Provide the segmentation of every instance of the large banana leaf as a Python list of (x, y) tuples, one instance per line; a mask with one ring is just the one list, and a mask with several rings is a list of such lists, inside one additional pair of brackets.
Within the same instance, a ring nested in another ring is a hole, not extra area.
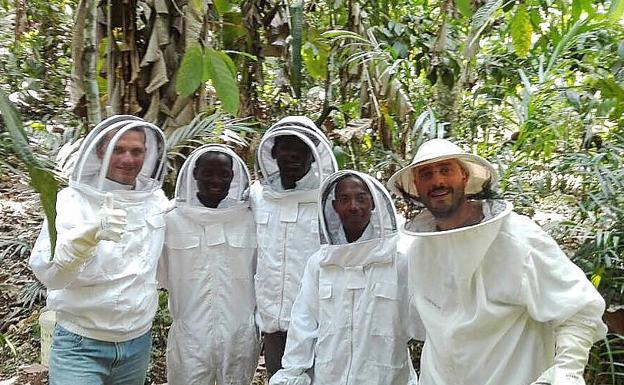
[(39, 193), (42, 206), (48, 222), (48, 228), (50, 236), (52, 253), (53, 253), (56, 241), (55, 219), (56, 215), (55, 211), (57, 192), (59, 187), (52, 171), (46, 168), (35, 156), (30, 148), (27, 135), (23, 128), (22, 122), (18, 112), (14, 106), (9, 100), (4, 93), (0, 92), (0, 112), (13, 144), (13, 150), (18, 157), (24, 164), (30, 176), (30, 185)]

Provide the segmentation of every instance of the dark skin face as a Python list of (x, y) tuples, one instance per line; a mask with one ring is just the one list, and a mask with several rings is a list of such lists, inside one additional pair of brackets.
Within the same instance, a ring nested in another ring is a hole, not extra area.
[(335, 198), (332, 202), (334, 209), (341, 220), (346, 237), (349, 243), (353, 242), (360, 238), (370, 221), (372, 210), (375, 208), (372, 196), (365, 182), (356, 176), (348, 176), (340, 181), (336, 186), (335, 191)]
[(211, 208), (216, 208), (218, 205), (228, 194), (233, 175), (232, 165), (232, 160), (227, 154), (213, 152), (209, 152), (200, 156), (196, 163), (193, 171), (193, 175), (197, 182), (198, 191), (197, 196), (201, 203), (205, 206)]
[(295, 188), (296, 183), (308, 173), (314, 160), (311, 149), (301, 139), (296, 136), (291, 135), (277, 136), (271, 152), (272, 156), (276, 161), (279, 169), (282, 186), (286, 189), (291, 189)]

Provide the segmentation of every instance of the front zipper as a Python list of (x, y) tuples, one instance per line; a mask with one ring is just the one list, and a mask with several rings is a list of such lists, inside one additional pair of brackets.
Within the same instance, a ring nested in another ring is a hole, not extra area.
[(350, 290), (351, 292), (351, 301), (350, 305), (351, 310), (351, 314), (349, 322), (350, 330), (350, 354), (348, 367), (347, 371), (346, 382), (344, 382), (348, 385), (349, 383), (350, 372), (351, 370), (353, 359), (353, 352), (354, 348), (353, 345), (354, 341), (353, 330), (354, 308), (354, 300), (355, 290)]
[(278, 330), (281, 330), (280, 323), (282, 316), (284, 297), (285, 275), (286, 253), (286, 248), (287, 232), (288, 224), (285, 224), (284, 229), (283, 245), (282, 254), (282, 263), (281, 280), (280, 301), (280, 305), (277, 322), (278, 326)]

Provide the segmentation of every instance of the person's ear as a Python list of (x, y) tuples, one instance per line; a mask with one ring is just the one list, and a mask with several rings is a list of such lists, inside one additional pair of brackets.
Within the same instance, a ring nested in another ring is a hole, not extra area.
[(334, 200), (336, 199), (332, 200), (332, 206), (334, 209), (335, 211), (336, 209), (336, 200)]
[(274, 144), (271, 150), (271, 157), (274, 159), (276, 159), (277, 146)]
[(461, 167), (461, 170), (464, 183), (467, 183), (469, 175), (465, 168), (463, 167)]

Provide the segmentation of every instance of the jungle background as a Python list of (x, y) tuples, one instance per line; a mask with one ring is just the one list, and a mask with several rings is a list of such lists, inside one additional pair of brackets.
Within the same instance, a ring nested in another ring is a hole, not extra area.
[[(609, 335), (593, 347), (586, 373), (587, 384), (624, 384), (624, 116), (624, 0), (101, 0), (0, 0), (0, 313), (0, 384), (46, 383), (44, 370), (37, 366), (40, 334), (38, 318), (45, 303), (45, 290), (28, 269), (27, 260), (44, 215), (54, 219), (55, 192), (67, 184), (67, 172), (81, 139), (94, 125), (111, 114), (134, 114), (162, 127), (166, 135), (170, 169), (164, 188), (171, 195), (178, 168), (191, 150), (204, 142), (222, 142), (233, 146), (253, 170), (255, 146), (265, 129), (285, 115), (309, 115), (331, 138), (340, 167), (365, 171), (383, 181), (412, 158), (418, 145), (429, 138), (447, 137), (494, 162), (500, 173), (499, 194), (514, 203), (516, 210), (534, 218), (552, 235), (606, 298)], [(153, 357), (147, 383), (165, 383), (164, 346), (169, 321), (165, 293), (161, 293), (161, 307), (155, 319)], [(410, 212), (411, 206), (398, 204), (403, 212)]]

